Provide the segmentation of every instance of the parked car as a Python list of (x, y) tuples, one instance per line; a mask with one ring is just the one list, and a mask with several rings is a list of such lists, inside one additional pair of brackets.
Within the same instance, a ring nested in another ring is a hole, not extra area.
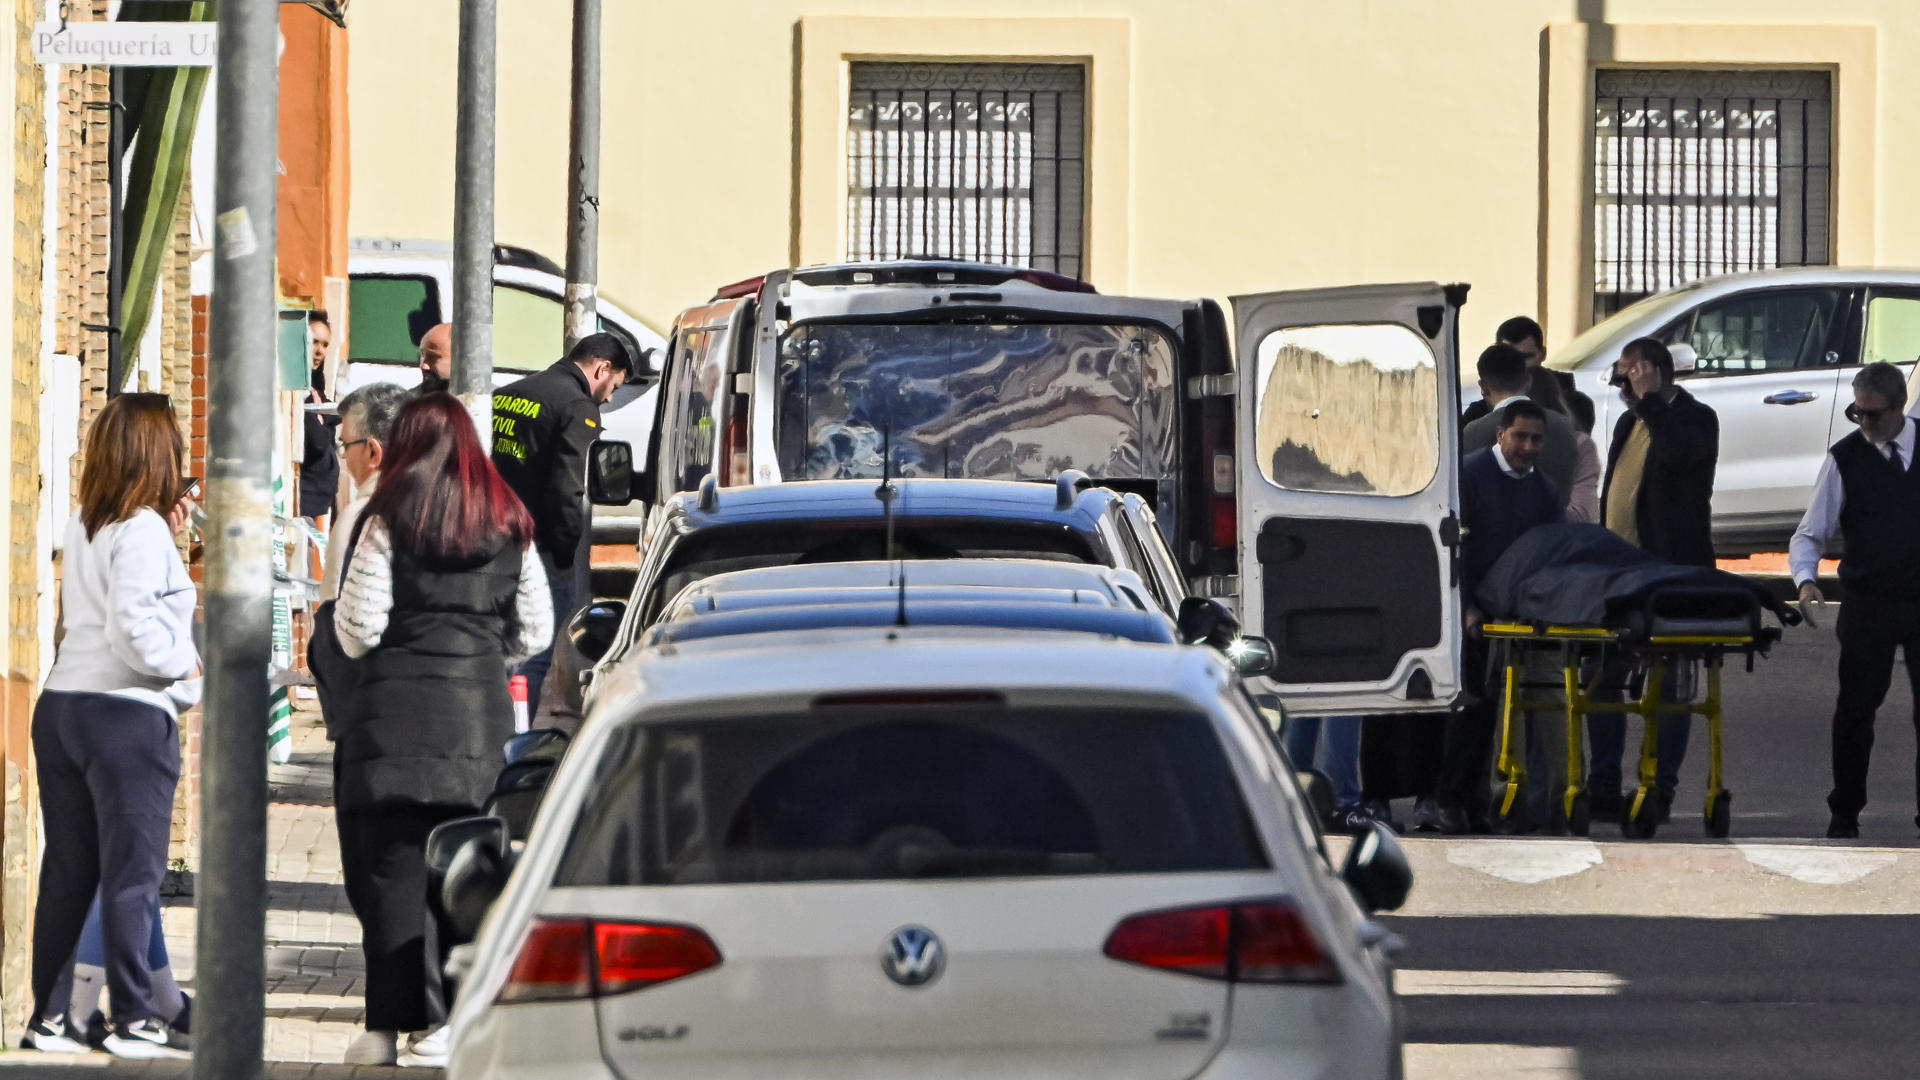
[[(342, 356), (344, 373), (338, 394), (372, 382), (419, 383), (418, 343), (428, 328), (451, 319), (452, 246), (441, 242), (364, 238), (352, 241), (349, 257), (349, 326)], [(494, 246), (494, 384), (499, 387), (548, 366), (562, 355), (565, 271), (549, 259), (521, 246)], [(603, 296), (598, 300), (599, 328), (621, 338), (646, 374), (629, 381), (602, 412), (606, 437), (644, 443), (652, 424), (657, 380), (652, 374), (665, 344), (659, 334)], [(630, 536), (640, 522), (641, 507), (596, 509), (595, 532)]]
[(658, 545), (675, 543), (667, 517), (711, 476), (724, 503), (734, 491), (882, 475), (1046, 481), (1068, 467), (1136, 497), (1165, 540), (1165, 556), (1194, 593), (1238, 605), (1247, 629), (1272, 639), (1280, 657), (1272, 688), (1300, 714), (1445, 711), (1459, 695), (1460, 605), (1452, 569), (1458, 546), (1457, 459), (1457, 314), (1467, 288), (1425, 282), (1235, 297), (1233, 344), (1219, 303), (1101, 296), (1071, 278), (1013, 267), (920, 260), (784, 270), (727, 287), (678, 318), (669, 342), (660, 407), (648, 443), (631, 447), (632, 494), (651, 506), (640, 544), (644, 567)]
[(1412, 877), (1391, 833), (1380, 827), (1359, 839), (1336, 875), (1286, 760), (1225, 662), (1211, 651), (1039, 632), (1021, 634), (907, 627), (702, 639), (616, 666), (518, 853), (498, 819), (467, 819), (441, 827), (461, 835), (441, 896), (457, 928), (480, 928), (459, 961), (449, 1074), (466, 1078), (862, 1074), (1398, 1077), (1401, 1034), (1386, 952), (1396, 940), (1370, 917), (1403, 902)]
[(1853, 429), (1843, 412), (1852, 399), (1850, 379), (1862, 364), (1883, 360), (1903, 366), (1911, 380), (1920, 350), (1920, 271), (1800, 267), (1708, 278), (1640, 300), (1590, 329), (1547, 359), (1547, 366), (1570, 373), (1596, 403), (1595, 437), (1603, 455), (1623, 406), (1606, 381), (1627, 341), (1651, 335), (1674, 348), (1679, 383), (1719, 414), (1720, 448), (1713, 504), (1714, 541), (1723, 557), (1782, 551), (1810, 500), (1814, 480), (1827, 448)]

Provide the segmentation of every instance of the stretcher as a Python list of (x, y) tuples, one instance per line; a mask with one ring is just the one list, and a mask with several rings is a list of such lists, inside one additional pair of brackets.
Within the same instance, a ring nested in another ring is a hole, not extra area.
[[(1749, 589), (1721, 587), (1657, 587), (1605, 625), (1561, 625), (1509, 619), (1481, 624), (1481, 634), (1494, 645), (1493, 660), (1504, 671), (1498, 769), (1504, 784), (1494, 809), (1503, 821), (1511, 822), (1520, 810), (1527, 780), (1523, 757), (1515, 752), (1515, 726), (1526, 712), (1564, 710), (1567, 722), (1567, 784), (1561, 801), (1568, 827), (1576, 836), (1590, 833), (1591, 801), (1586, 786), (1584, 721), (1594, 713), (1618, 713), (1642, 716), (1644, 729), (1637, 788), (1622, 810), (1621, 829), (1628, 837), (1651, 838), (1658, 827), (1659, 807), (1655, 792), (1658, 715), (1683, 711), (1706, 720), (1710, 752), (1704, 815), (1707, 834), (1724, 839), (1731, 831), (1731, 793), (1723, 786), (1721, 673), (1728, 655), (1745, 655), (1748, 668), (1782, 636), (1779, 627), (1762, 626), (1760, 602)], [(1706, 693), (1696, 704), (1690, 689), (1673, 702), (1662, 699), (1671, 671), (1705, 670)], [(1556, 660), (1561, 676), (1557, 683), (1527, 683), (1522, 675), (1528, 658), (1543, 654)], [(1627, 701), (1598, 701), (1607, 681), (1630, 673)], [(1528, 696), (1528, 690), (1558, 690), (1558, 696)]]

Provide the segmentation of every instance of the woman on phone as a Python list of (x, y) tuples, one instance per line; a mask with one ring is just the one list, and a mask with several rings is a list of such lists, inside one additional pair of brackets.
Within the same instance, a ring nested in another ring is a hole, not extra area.
[(431, 828), (446, 820), (478, 812), (502, 765), (502, 748), (514, 731), (506, 667), (544, 648), (554, 629), (547, 580), (533, 544), (533, 523), (523, 506), (495, 470), (466, 410), (446, 392), (411, 398), (394, 417), (379, 484), (362, 513), (333, 619), (342, 650), (359, 661), (357, 687), (335, 750), (337, 815), (349, 898), (362, 925), (366, 970), (366, 1032), (347, 1050), (349, 1064), (393, 1063), (399, 1055), (398, 1033), (417, 1032), (403, 1064), (439, 1064), (445, 1058), (445, 1003), (439, 975), (444, 961), (428, 905), (424, 845)]
[(180, 760), (177, 715), (200, 698), (200, 669), (191, 629), (197, 597), (174, 538), (189, 510), (180, 472), (183, 440), (167, 396), (133, 392), (115, 397), (97, 414), (87, 435), (78, 509), (65, 529), (61, 602), (63, 634), (30, 728), (46, 834), (33, 932), (34, 1013), (28, 1033), (37, 1044), (70, 1037), (65, 1003), (49, 999), (72, 957), (97, 888), (101, 898), (101, 926), (113, 1023), (104, 1045), (115, 1056), (135, 1058), (186, 1057), (187, 1039), (157, 1014), (148, 964), (148, 949), (166, 860)]

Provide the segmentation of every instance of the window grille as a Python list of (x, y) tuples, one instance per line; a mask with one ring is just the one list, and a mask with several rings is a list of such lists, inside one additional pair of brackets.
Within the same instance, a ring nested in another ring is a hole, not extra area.
[(855, 62), (851, 66), (847, 155), (848, 192), (846, 250), (850, 261), (869, 261), (928, 256), (1006, 263), (1080, 277), (1084, 275), (1085, 132), (1085, 69), (1080, 64)]
[(1613, 69), (1596, 71), (1593, 248), (1595, 254), (1593, 316), (1596, 321), (1642, 297), (1702, 277), (1738, 271), (1830, 263), (1831, 156), (1831, 79), (1827, 72)]

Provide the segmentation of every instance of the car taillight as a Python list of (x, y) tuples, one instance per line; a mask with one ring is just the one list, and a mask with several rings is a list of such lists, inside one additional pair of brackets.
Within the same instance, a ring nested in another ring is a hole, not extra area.
[(722, 960), (716, 945), (700, 930), (688, 926), (564, 919), (535, 919), (496, 1000), (503, 1004), (526, 1002), (584, 999), (642, 989), (721, 965)]
[(719, 966), (721, 955), (710, 939), (700, 930), (686, 926), (619, 923), (599, 923), (594, 926), (598, 971), (597, 994), (606, 995), (645, 988)]
[(1337, 967), (1319, 945), (1309, 927), (1292, 906), (1278, 901), (1203, 907), (1146, 913), (1126, 918), (1111, 932), (1102, 952), (1115, 960), (1212, 979), (1251, 983), (1331, 984), (1342, 981)]
[(721, 451), (719, 475), (724, 478), (725, 486), (744, 486), (751, 483), (750, 459), (747, 450), (748, 427), (746, 422), (747, 400), (744, 395), (735, 395), (726, 428)]

